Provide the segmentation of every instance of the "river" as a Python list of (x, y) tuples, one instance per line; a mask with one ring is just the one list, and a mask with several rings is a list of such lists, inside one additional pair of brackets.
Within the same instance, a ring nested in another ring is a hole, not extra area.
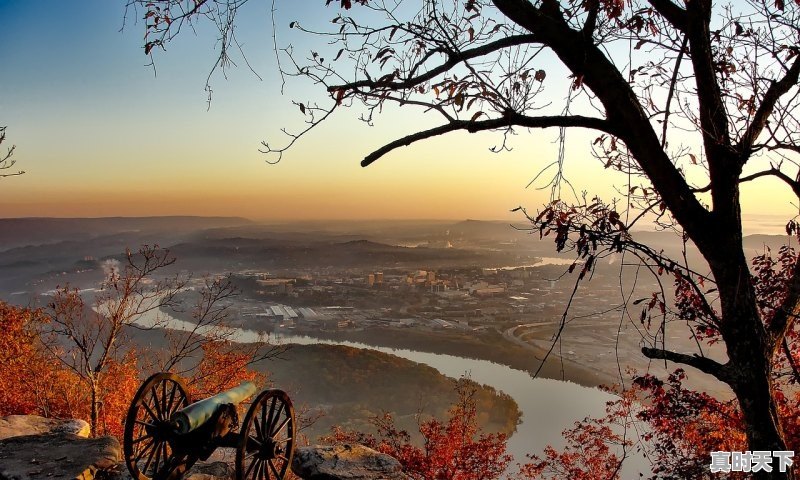
[(278, 336), (279, 341), (284, 343), (310, 344), (315, 343), (343, 345), (376, 350), (431, 366), (447, 377), (458, 378), (466, 374), (474, 381), (491, 386), (510, 395), (518, 405), (522, 414), (521, 423), (508, 442), (508, 449), (518, 462), (524, 462), (526, 453), (541, 452), (547, 444), (559, 445), (563, 443), (561, 432), (575, 421), (589, 415), (598, 416), (604, 414), (605, 404), (612, 396), (597, 389), (587, 388), (574, 383), (540, 378), (534, 379), (529, 373), (491, 362), (448, 355), (372, 346), (355, 342), (322, 340), (305, 336)]
[[(521, 422), (508, 442), (509, 453), (513, 455), (516, 462), (525, 463), (527, 453), (541, 453), (548, 444), (558, 447), (563, 446), (562, 431), (587, 416), (600, 416), (604, 414), (606, 401), (611, 400), (612, 396), (597, 389), (584, 387), (571, 382), (531, 377), (529, 373), (492, 362), (448, 355), (373, 346), (356, 342), (324, 340), (306, 336), (280, 335), (271, 337), (272, 341), (284, 344), (334, 344), (375, 350), (431, 366), (448, 377), (458, 378), (466, 374), (474, 381), (491, 386), (510, 395), (517, 403), (522, 414)], [(177, 330), (186, 330), (192, 325), (162, 312), (151, 311), (136, 322), (143, 326), (153, 326), (158, 314), (160, 326)], [(248, 343), (264, 337), (257, 332), (238, 328), (234, 330), (234, 341)]]

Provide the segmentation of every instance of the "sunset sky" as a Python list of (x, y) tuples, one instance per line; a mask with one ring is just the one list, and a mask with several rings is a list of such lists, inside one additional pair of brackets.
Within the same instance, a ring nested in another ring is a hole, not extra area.
[[(0, 180), (0, 216), (233, 215), (255, 219), (438, 218), (520, 219), (508, 211), (519, 205), (535, 210), (549, 194), (526, 186), (541, 168), (556, 157), (556, 130), (529, 133), (523, 130), (513, 140), (514, 151), (496, 155), (487, 150), (501, 140), (497, 134), (450, 135), (395, 152), (365, 169), (358, 162), (382, 143), (434, 123), (412, 114), (388, 109), (372, 128), (356, 120), (356, 112), (339, 111), (333, 120), (299, 142), (278, 165), (268, 165), (257, 149), (263, 139), (277, 144), (285, 140), (279, 128), (301, 129), (303, 118), (291, 99), (323, 98), (313, 85), (291, 79), (282, 96), (271, 41), (270, 2), (250, 1), (240, 16), (239, 37), (260, 80), (235, 56), (239, 67), (212, 78), (213, 100), (208, 112), (204, 84), (215, 57), (216, 32), (200, 27), (196, 36), (188, 31), (156, 56), (157, 75), (142, 50), (143, 25), (130, 19), (121, 33), (125, 0), (84, 0), (78, 1), (0, 0), (0, 125), (7, 125), (8, 143), (18, 146), (15, 157), (26, 175)], [(612, 197), (611, 181), (623, 184), (625, 179), (612, 176), (587, 154), (592, 133), (575, 131), (570, 134), (567, 172), (578, 188)], [(790, 216), (793, 210), (788, 193), (780, 184), (767, 181), (746, 190), (745, 213), (768, 213)], [(329, 20), (336, 12), (321, 1), (279, 1), (277, 16), (281, 27), (296, 19), (306, 22)], [(316, 40), (287, 29), (279, 30), (278, 43), (292, 43), (298, 51), (308, 51)], [(557, 87), (568, 80), (554, 75), (546, 79)]]

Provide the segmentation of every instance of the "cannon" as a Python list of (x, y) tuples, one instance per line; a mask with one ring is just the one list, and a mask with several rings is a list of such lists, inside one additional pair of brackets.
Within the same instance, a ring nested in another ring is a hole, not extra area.
[(236, 406), (253, 396), (258, 388), (251, 382), (245, 382), (234, 388), (205, 399), (192, 403), (182, 378), (172, 373), (158, 373), (151, 376), (141, 385), (131, 403), (124, 426), (123, 449), (126, 466), (134, 480), (179, 480), (199, 460), (206, 460), (218, 447), (235, 448), (235, 474), (237, 480), (283, 480), (288, 474), (294, 452), (295, 414), (291, 400), (285, 392), (275, 389), (267, 389), (260, 392), (251, 403), (239, 428), (239, 420)]

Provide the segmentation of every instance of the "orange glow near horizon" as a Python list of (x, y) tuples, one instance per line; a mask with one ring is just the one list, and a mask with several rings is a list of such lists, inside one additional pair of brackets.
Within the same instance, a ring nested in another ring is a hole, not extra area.
[[(102, 162), (83, 165), (79, 162), (50, 165), (43, 171), (36, 162), (37, 146), (25, 148), (33, 158), (23, 158), (26, 175), (0, 180), (0, 206), (3, 217), (45, 216), (72, 217), (191, 215), (208, 216), (239, 216), (257, 220), (378, 219), (479, 219), (522, 220), (522, 214), (508, 212), (519, 205), (533, 212), (549, 199), (549, 191), (525, 187), (551, 156), (555, 147), (543, 133), (532, 133), (528, 142), (523, 141), (514, 152), (497, 155), (485, 150), (491, 139), (486, 136), (452, 135), (394, 152), (368, 168), (361, 168), (358, 162), (366, 148), (330, 155), (322, 163), (314, 145), (301, 145), (277, 165), (265, 165), (261, 155), (240, 147), (229, 156), (245, 160), (218, 162), (213, 152), (205, 159), (201, 154), (189, 160), (152, 158), (134, 162), (135, 151), (115, 162)], [(622, 177), (578, 156), (585, 139), (579, 138), (571, 147), (576, 153), (567, 166), (567, 172), (577, 189), (609, 198), (620, 197), (610, 183), (624, 184)], [(771, 214), (793, 216), (789, 193), (779, 181), (767, 180), (743, 186), (744, 212), (750, 214)]]

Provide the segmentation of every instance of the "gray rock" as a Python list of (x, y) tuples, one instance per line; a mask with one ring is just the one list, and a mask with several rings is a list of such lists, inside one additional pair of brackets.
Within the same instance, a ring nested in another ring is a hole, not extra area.
[(0, 441), (0, 480), (39, 480), (43, 478), (92, 480), (97, 472), (114, 469), (121, 460), (121, 450), (119, 442), (113, 437), (104, 437), (89, 439), (70, 433), (54, 433), (43, 435), (32, 435), (11, 437)]
[[(195, 464), (184, 477), (184, 480), (234, 480), (235, 476), (235, 470), (233, 465), (223, 461), (203, 462), (202, 461)], [(120, 463), (116, 469), (112, 469), (103, 476), (103, 480), (133, 480), (124, 463)]]
[(402, 468), (398, 460), (390, 456), (361, 445), (337, 445), (327, 446), (300, 447), (296, 449), (292, 465), (292, 469), (295, 474), (305, 480), (409, 480), (409, 477), (402, 473)]
[(186, 480), (233, 480), (235, 477), (235, 471), (233, 466), (223, 461), (218, 461), (207, 463), (199, 462), (193, 466), (188, 473)]
[(88, 423), (82, 420), (71, 419), (67, 420), (52, 419), (34, 415), (10, 415), (12, 416), (0, 417), (0, 440), (12, 437), (29, 435), (33, 435), (55, 433), (66, 433), (73, 434), (83, 437), (88, 437), (90, 432), (90, 427)]

